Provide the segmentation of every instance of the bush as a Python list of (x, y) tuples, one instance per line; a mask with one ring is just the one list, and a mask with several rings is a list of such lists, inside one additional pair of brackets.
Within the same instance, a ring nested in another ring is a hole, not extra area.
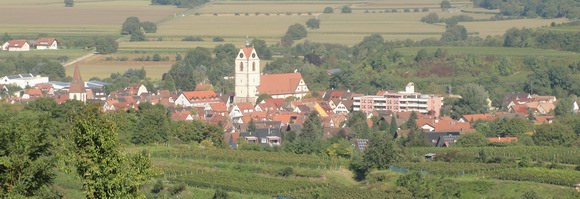
[(429, 12), (429, 8), (426, 8), (426, 7), (422, 9), (422, 12)]
[(220, 37), (218, 36), (213, 38), (213, 42), (224, 42), (225, 41), (223, 37)]
[(391, 12), (398, 12), (398, 10), (396, 9), (391, 9)]
[(565, 167), (559, 164), (555, 163), (552, 163), (548, 165), (547, 168), (550, 169), (564, 169)]
[(157, 180), (153, 187), (151, 191), (153, 193), (157, 193), (161, 192), (164, 188), (164, 185), (162, 181), (161, 180)]
[(294, 174), (294, 171), (292, 167), (286, 167), (284, 168), (278, 172), (278, 175), (285, 177), (286, 177), (290, 176)]
[(341, 13), (352, 13), (352, 8), (351, 10), (350, 6), (343, 6), (341, 10)]
[(580, 165), (577, 165), (575, 168), (576, 171), (580, 171)]
[(404, 12), (410, 12), (410, 9), (404, 9)]
[(415, 12), (420, 12), (420, 9), (418, 8), (416, 8), (412, 11)]
[(184, 41), (203, 41), (203, 39), (201, 37), (197, 36), (196, 37), (192, 36), (188, 36), (183, 39), (181, 40)]
[(169, 193), (172, 195), (176, 195), (180, 193), (186, 189), (186, 185), (182, 183), (182, 184), (177, 185), (169, 189)]
[(152, 61), (161, 61), (162, 58), (161, 57), (159, 54), (154, 54), (152, 57)]
[(323, 13), (333, 13), (334, 11), (332, 7), (325, 7)]
[(228, 193), (226, 191), (219, 189), (217, 189), (212, 198), (213, 199), (225, 199), (229, 198)]

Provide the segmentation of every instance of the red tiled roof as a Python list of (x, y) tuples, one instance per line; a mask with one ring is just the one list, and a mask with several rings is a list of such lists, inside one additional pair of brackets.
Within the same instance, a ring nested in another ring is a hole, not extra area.
[(492, 121), (497, 119), (498, 118), (494, 116), (489, 114), (471, 114), (469, 115), (463, 115), (463, 118), (468, 122), (481, 120), (482, 121)]
[(527, 114), (528, 114), (528, 106), (525, 104), (518, 104), (511, 107), (511, 109), (512, 109), (514, 113)]
[(242, 50), (244, 54), (244, 58), (247, 59), (251, 58), (251, 56), (253, 49), (252, 47), (246, 47), (242, 48)]
[(227, 108), (225, 104), (223, 103), (212, 103), (210, 104), (209, 104), (212, 110), (212, 111), (219, 112), (227, 112)]
[(12, 40), (8, 41), (8, 48), (21, 48), (28, 42), (25, 40)]
[(277, 107), (281, 106), (285, 101), (284, 99), (280, 98), (271, 98), (267, 99), (262, 100), (267, 103), (272, 103)]
[(253, 110), (254, 108), (255, 107), (251, 104), (253, 103), (247, 102), (243, 103), (240, 103), (236, 104), (239, 109), (242, 110)]
[(183, 94), (188, 100), (201, 99), (209, 99), (218, 97), (216, 93), (214, 91), (210, 90), (206, 91), (195, 91), (183, 92)]
[(39, 38), (35, 41), (35, 45), (38, 46), (49, 46), (53, 44), (56, 40), (55, 38)]
[(26, 91), (26, 95), (27, 94), (31, 96), (42, 96), (42, 93), (40, 89), (27, 89)]
[(297, 87), (302, 79), (301, 73), (286, 73), (284, 74), (278, 74), (260, 75), (260, 84), (257, 88), (260, 94), (266, 94), (273, 95), (282, 94), (295, 93)]
[(80, 72), (78, 65), (75, 65), (74, 71), (73, 78), (70, 85), (69, 93), (85, 93), (86, 91), (84, 82), (81, 77)]
[(552, 116), (535, 116), (536, 121), (539, 123), (547, 124), (551, 122), (549, 121), (552, 120), (556, 117)]

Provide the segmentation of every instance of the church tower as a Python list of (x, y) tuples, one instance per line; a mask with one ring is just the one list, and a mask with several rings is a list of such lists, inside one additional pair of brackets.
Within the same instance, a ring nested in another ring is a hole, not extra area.
[(235, 94), (234, 103), (250, 102), (254, 104), (259, 94), (257, 88), (260, 84), (260, 60), (254, 48), (251, 46), (249, 41), (246, 41), (245, 47), (241, 48), (235, 59)]
[(85, 84), (81, 77), (78, 65), (75, 65), (74, 73), (73, 78), (70, 84), (69, 91), (69, 99), (73, 100), (77, 100), (82, 102), (86, 102), (86, 93)]

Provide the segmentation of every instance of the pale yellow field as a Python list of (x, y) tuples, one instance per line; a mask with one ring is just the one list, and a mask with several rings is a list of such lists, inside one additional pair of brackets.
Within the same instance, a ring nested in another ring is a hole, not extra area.
[(240, 4), (229, 3), (223, 4), (220, 2), (207, 6), (203, 8), (198, 11), (200, 13), (241, 13), (239, 14), (249, 13), (253, 16), (256, 12), (265, 13), (282, 13), (291, 12), (295, 13), (300, 12), (305, 13), (309, 12), (316, 13), (322, 13), (325, 7), (329, 6), (337, 9), (346, 4), (342, 4), (318, 3), (298, 4), (294, 3), (290, 4), (269, 3), (258, 4), (238, 3)]
[(143, 21), (156, 21), (184, 10), (171, 6), (149, 6), (150, 1), (139, 0), (103, 1), (105, 0), (89, 1), (75, 1), (75, 6), (71, 8), (64, 7), (63, 0), (25, 0), (21, 1), (11, 0), (3, 0), (0, 4), (0, 30), (14, 34), (31, 33), (81, 34), (89, 32), (85, 35), (109, 33), (113, 34), (119, 32), (121, 25), (127, 17), (134, 16), (138, 17)]
[(566, 19), (522, 19), (518, 20), (495, 21), (475, 22), (465, 22), (459, 23), (467, 28), (468, 32), (473, 33), (478, 32), (480, 37), (485, 37), (489, 35), (502, 35), (509, 29), (514, 27), (519, 28), (527, 27), (528, 28), (532, 28), (544, 26), (549, 25), (553, 22), (560, 23), (567, 21)]
[(157, 33), (151, 35), (155, 37), (160, 36), (168, 36), (172, 37), (179, 36), (188, 36), (188, 35), (212, 37), (213, 36), (234, 37), (244, 37), (246, 36), (264, 38), (282, 37), (286, 31), (289, 25), (297, 23), (304, 24), (311, 16), (287, 16), (283, 15), (279, 16), (251, 16), (187, 16), (176, 19), (164, 24), (158, 28)]
[[(104, 61), (105, 57), (111, 56), (109, 55), (97, 55), (78, 63), (79, 68), (83, 79), (87, 80), (93, 77), (104, 78), (110, 77), (110, 73), (123, 73), (129, 69), (140, 69), (143, 67), (147, 72), (146, 76), (153, 80), (161, 80), (162, 74), (167, 72), (175, 62), (175, 55), (162, 55), (162, 57), (169, 56), (172, 61), (163, 61), (157, 62), (149, 61), (145, 62), (137, 61), (131, 61), (133, 58), (142, 56), (144, 56), (140, 54), (138, 55), (128, 55), (130, 61)], [(69, 66), (65, 67), (67, 76), (72, 76), (74, 71), (74, 64)], [(126, 56), (124, 55), (116, 55), (115, 57)]]

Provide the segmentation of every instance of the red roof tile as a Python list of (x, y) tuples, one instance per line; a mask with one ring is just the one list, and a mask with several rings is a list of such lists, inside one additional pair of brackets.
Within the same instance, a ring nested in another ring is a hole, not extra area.
[(54, 38), (39, 38), (35, 41), (35, 45), (38, 46), (50, 46), (57, 40)]
[(195, 100), (208, 99), (217, 98), (218, 96), (214, 91), (210, 90), (206, 91), (197, 91), (183, 92), (183, 93), (188, 100)]
[(8, 42), (8, 48), (20, 48), (24, 46), (28, 42), (25, 40), (11, 40), (9, 41)]
[(284, 74), (278, 74), (260, 75), (260, 84), (257, 88), (260, 94), (266, 94), (273, 95), (282, 94), (295, 93), (298, 85), (302, 79), (301, 73), (286, 73)]

